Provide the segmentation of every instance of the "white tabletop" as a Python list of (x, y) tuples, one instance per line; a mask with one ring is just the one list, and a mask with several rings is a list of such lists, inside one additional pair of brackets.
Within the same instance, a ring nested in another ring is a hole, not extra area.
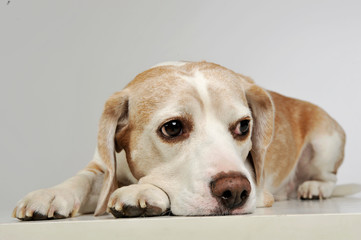
[(95, 217), (91, 215), (82, 215), (70, 219), (24, 222), (13, 219), (2, 219), (0, 226), (0, 239), (70, 239), (74, 238), (81, 239), (177, 239), (221, 239), (225, 238), (240, 239), (298, 239), (361, 239), (361, 197), (348, 197), (346, 198), (336, 198), (319, 201), (315, 200), (309, 201), (302, 201), (296, 200), (277, 202), (270, 208), (258, 208), (255, 213), (246, 215), (234, 216), (188, 217), (167, 216), (146, 218), (135, 218), (115, 219), (110, 215)]

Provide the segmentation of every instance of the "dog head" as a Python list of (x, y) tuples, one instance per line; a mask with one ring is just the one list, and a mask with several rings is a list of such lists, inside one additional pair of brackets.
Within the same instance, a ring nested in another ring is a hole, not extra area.
[(274, 112), (272, 102), (267, 92), (254, 84), (252, 80), (216, 64), (204, 62), (194, 63), (186, 62), (158, 65), (140, 74), (121, 91), (111, 96), (107, 102), (99, 124), (98, 151), (108, 170), (98, 205), (103, 204), (114, 189), (116, 163), (114, 157), (115, 152), (125, 151), (128, 164), (133, 175), (141, 183), (150, 183), (160, 188), (169, 196), (172, 213), (176, 215), (208, 215), (239, 214), (252, 212), (255, 208), (257, 187), (262, 183), (264, 154), (272, 138)]

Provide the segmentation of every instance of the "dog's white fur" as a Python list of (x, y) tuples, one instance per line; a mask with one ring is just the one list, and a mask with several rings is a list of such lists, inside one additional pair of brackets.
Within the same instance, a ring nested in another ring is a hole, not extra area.
[[(157, 65), (136, 77), (124, 90), (113, 95), (107, 102), (99, 126), (98, 146), (93, 159), (86, 168), (60, 185), (30, 193), (19, 202), (14, 210), (13, 216), (25, 220), (74, 216), (78, 211), (82, 213), (94, 212), (99, 215), (110, 209), (117, 216), (160, 215), (170, 209), (174, 215), (209, 215), (250, 213), (258, 206), (271, 206), (274, 199), (279, 200), (295, 197), (310, 198), (317, 196), (324, 198), (330, 197), (335, 186), (337, 170), (343, 159), (345, 135), (341, 127), (321, 109), (309, 103), (284, 97), (275, 93), (265, 90), (254, 84), (252, 80), (218, 65), (205, 62), (196, 63), (188, 62), (170, 62)], [(241, 207), (229, 210), (222, 207), (210, 191), (210, 183), (215, 175), (221, 172), (232, 172), (240, 173), (250, 181), (251, 191), (247, 202)], [(175, 118), (180, 118), (192, 125), (189, 135), (183, 140), (173, 142), (163, 139), (159, 134), (159, 127), (167, 121)], [(246, 117), (250, 117), (251, 135), (241, 141), (235, 139), (230, 131), (230, 125)], [(251, 151), (253, 163), (248, 157)]]

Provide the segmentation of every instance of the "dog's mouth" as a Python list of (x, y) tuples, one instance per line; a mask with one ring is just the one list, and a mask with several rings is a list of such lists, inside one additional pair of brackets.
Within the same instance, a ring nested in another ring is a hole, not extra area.
[(230, 207), (228, 203), (222, 202), (222, 199), (218, 199), (214, 197), (208, 199), (199, 199), (199, 201), (184, 204), (181, 206), (172, 206), (172, 200), (171, 202), (171, 206), (169, 210), (164, 214), (171, 216), (217, 216), (234, 215), (238, 215), (249, 214), (253, 212), (254, 208), (253, 193), (250, 193), (247, 199), (243, 202), (237, 205)]

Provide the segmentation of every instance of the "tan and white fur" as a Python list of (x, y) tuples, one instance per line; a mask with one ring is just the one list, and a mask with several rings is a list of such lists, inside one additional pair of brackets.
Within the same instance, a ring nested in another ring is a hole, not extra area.
[[(252, 213), (256, 207), (271, 206), (275, 200), (284, 200), (297, 197), (306, 199), (330, 197), (335, 187), (337, 171), (344, 158), (345, 133), (338, 123), (320, 108), (310, 103), (286, 97), (258, 86), (251, 79), (216, 64), (205, 62), (171, 62), (158, 65), (140, 74), (121, 91), (111, 96), (106, 103), (99, 125), (98, 142), (94, 157), (87, 167), (75, 176), (56, 186), (31, 192), (17, 203), (13, 216), (22, 220), (50, 219), (74, 216), (77, 212), (103, 214), (107, 210), (117, 217), (151, 216), (164, 214), (170, 212), (175, 215), (215, 215)], [(245, 200), (239, 205), (225, 206), (222, 202), (224, 198), (215, 196), (213, 184), (220, 174), (222, 179), (235, 179), (239, 182), (246, 182), (247, 188)], [(182, 123), (182, 133), (177, 137), (169, 138), (163, 134), (164, 124), (172, 120), (176, 120)], [(241, 138), (237, 131), (240, 121), (245, 119), (249, 122), (249, 133)]]

